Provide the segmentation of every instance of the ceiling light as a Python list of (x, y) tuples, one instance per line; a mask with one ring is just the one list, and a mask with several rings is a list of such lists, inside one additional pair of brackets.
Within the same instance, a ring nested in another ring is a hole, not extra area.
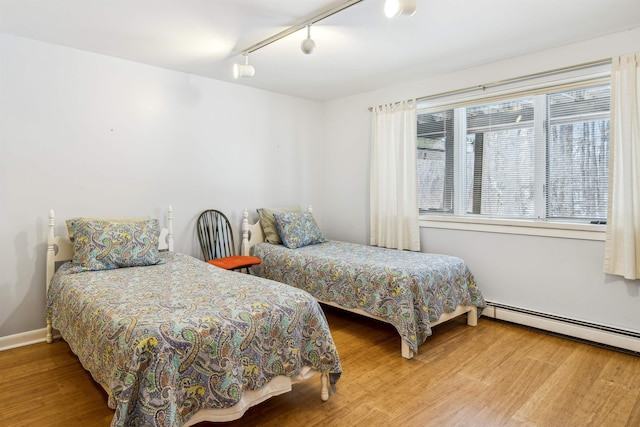
[(417, 0), (386, 0), (384, 8), (385, 14), (388, 18), (392, 18), (401, 15), (411, 16), (415, 14), (416, 10), (416, 4)]
[(245, 62), (242, 64), (235, 63), (233, 69), (234, 78), (237, 79), (241, 77), (253, 77), (255, 73), (255, 68), (248, 63), (248, 54), (244, 54)]
[[(250, 54), (292, 34), (297, 32), (307, 26), (307, 27), (344, 10), (364, 1), (365, 0), (348, 0), (346, 3), (336, 6), (310, 18), (302, 23), (290, 27), (249, 47), (241, 51), (244, 54)], [(307, 54), (312, 52), (315, 47), (315, 43), (309, 36), (301, 43), (301, 49)], [(308, 28), (308, 34), (311, 30)]]
[(307, 38), (302, 41), (301, 45), (301, 49), (304, 54), (310, 54), (314, 51), (315, 47), (315, 41), (311, 39), (310, 34), (310, 29), (311, 25), (307, 25)]

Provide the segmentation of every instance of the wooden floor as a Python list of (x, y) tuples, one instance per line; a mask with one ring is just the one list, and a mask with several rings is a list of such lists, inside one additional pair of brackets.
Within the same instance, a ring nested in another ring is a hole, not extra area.
[[(477, 327), (468, 327), (462, 318), (438, 326), (413, 360), (401, 359), (399, 338), (393, 327), (326, 306), (325, 310), (340, 354), (344, 371), (335, 395), (327, 402), (321, 402), (319, 395), (319, 377), (294, 386), (293, 392), (273, 398), (251, 409), (238, 421), (216, 425), (226, 426), (494, 426), (640, 426), (640, 358), (635, 356), (555, 337), (493, 320), (481, 318)], [(0, 352), (0, 426), (83, 426), (108, 426), (113, 413), (107, 406), (106, 395), (92, 380), (62, 340), (51, 344), (38, 344)]]

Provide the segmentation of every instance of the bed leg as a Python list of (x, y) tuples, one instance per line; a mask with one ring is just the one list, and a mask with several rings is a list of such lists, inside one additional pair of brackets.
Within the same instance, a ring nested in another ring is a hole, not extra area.
[(46, 331), (47, 329), (46, 337), (46, 341), (47, 343), (51, 343), (53, 342), (52, 325), (51, 319), (48, 317), (47, 318), (47, 324)]
[(477, 312), (477, 307), (474, 306), (468, 311), (467, 316), (467, 325), (472, 326), (477, 326), (478, 317)]
[(321, 400), (326, 402), (329, 398), (329, 373), (321, 373)]
[(410, 348), (408, 344), (403, 340), (401, 338), (401, 349), (402, 357), (403, 357), (407, 359), (412, 359), (414, 355), (414, 353)]

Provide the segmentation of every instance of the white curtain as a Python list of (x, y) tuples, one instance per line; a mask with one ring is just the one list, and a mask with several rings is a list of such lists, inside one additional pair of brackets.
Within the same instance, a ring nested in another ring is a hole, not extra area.
[(379, 106), (373, 109), (372, 128), (370, 187), (370, 243), (375, 246), (416, 251), (420, 251), (420, 242), (418, 216), (416, 141), (417, 137), (417, 105), (415, 99), (396, 103)]
[(618, 57), (612, 59), (611, 100), (610, 169), (609, 178), (609, 200), (605, 248), (604, 269), (605, 273), (619, 275), (629, 279), (640, 279), (640, 74), (638, 70), (640, 63), (640, 53)]

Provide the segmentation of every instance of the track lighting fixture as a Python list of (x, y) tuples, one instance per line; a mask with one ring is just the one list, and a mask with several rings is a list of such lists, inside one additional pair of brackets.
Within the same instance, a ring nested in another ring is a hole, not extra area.
[(385, 14), (388, 18), (393, 18), (402, 15), (411, 16), (415, 14), (417, 5), (416, 6), (417, 0), (386, 0), (384, 8)]
[(235, 63), (233, 69), (234, 78), (237, 79), (241, 77), (253, 77), (255, 73), (255, 68), (251, 65), (249, 65), (248, 58), (248, 54), (243, 54), (245, 59), (244, 64)]
[(314, 51), (315, 47), (315, 41), (311, 39), (310, 34), (310, 29), (311, 25), (307, 25), (307, 38), (302, 41), (301, 44), (301, 49), (304, 54), (310, 54)]
[[(233, 71), (235, 79), (242, 77), (253, 77), (255, 73), (255, 68), (248, 63), (248, 55), (298, 31), (307, 26), (307, 38), (301, 42), (301, 49), (304, 54), (311, 54), (315, 49), (315, 43), (310, 36), (310, 26), (320, 21), (364, 1), (365, 0), (348, 0), (344, 3), (327, 10), (309, 19), (302, 23), (294, 25), (243, 50), (242, 51), (245, 58), (244, 64), (234, 64)], [(410, 16), (415, 14), (417, 0), (386, 0), (384, 8), (386, 16), (390, 18), (402, 15)]]

